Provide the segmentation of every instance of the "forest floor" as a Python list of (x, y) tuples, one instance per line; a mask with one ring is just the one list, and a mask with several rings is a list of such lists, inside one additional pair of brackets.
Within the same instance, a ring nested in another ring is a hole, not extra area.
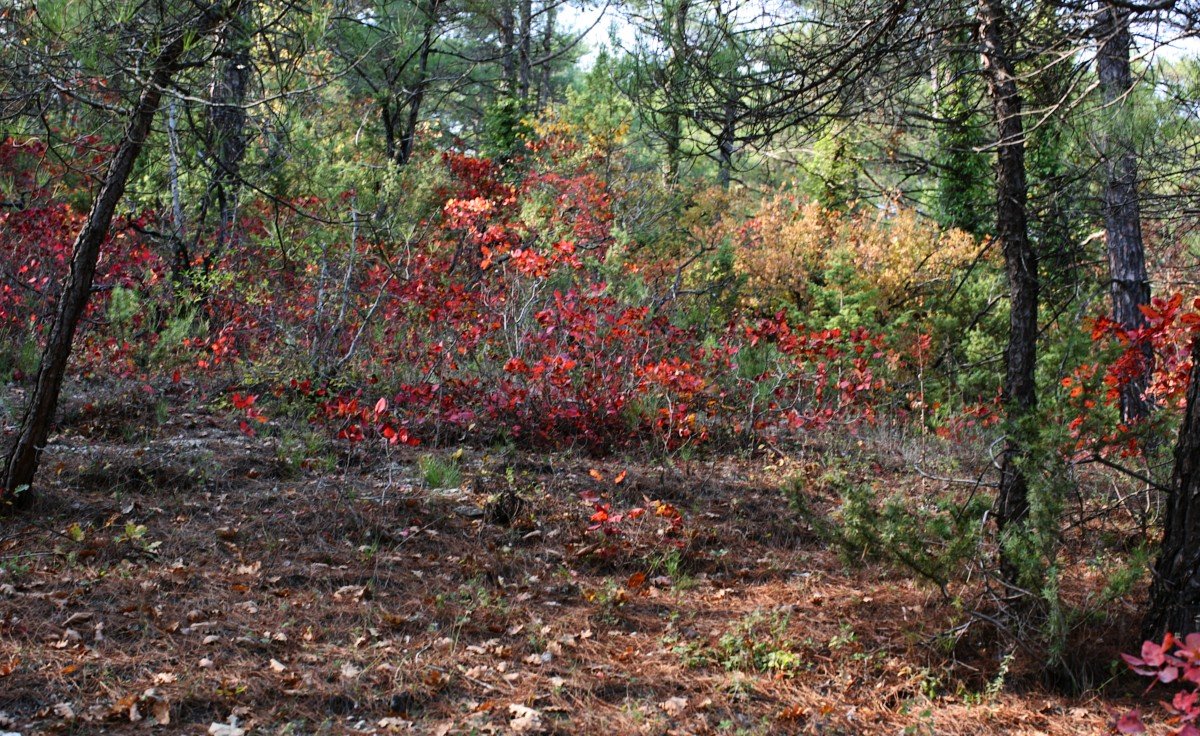
[[(1077, 697), (1047, 686), (1035, 660), (1004, 659), (1001, 641), (967, 613), (971, 602), (870, 562), (852, 566), (815, 536), (780, 489), (784, 477), (809, 478), (813, 504), (829, 502), (821, 481), (838, 451), (662, 461), (455, 445), (346, 456), (302, 426), (246, 437), (234, 418), (170, 396), (112, 387), (83, 394), (76, 385), (43, 461), (37, 506), (0, 525), (0, 733), (84, 733), (753, 734), (1102, 734), (1141, 685), (1117, 674), (1116, 654), (1132, 642), (1137, 601), (1112, 605), (1073, 655), (1096, 687)], [(858, 471), (917, 496), (932, 483), (916, 474), (899, 449), (878, 448)], [(615, 535), (589, 529), (606, 503)], [(1076, 575), (1081, 591), (1101, 582)]]

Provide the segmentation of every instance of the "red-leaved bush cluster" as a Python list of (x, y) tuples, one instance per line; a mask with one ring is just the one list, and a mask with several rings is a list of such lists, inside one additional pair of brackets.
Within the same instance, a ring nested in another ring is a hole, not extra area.
[[(157, 371), (228, 371), (235, 382), (263, 384), (311, 402), (313, 418), (344, 440), (409, 443), (450, 432), (476, 432), (539, 445), (576, 446), (599, 452), (646, 442), (668, 451), (712, 441), (774, 440), (808, 429), (873, 421), (881, 398), (905, 362), (883, 336), (860, 330), (808, 330), (779, 314), (767, 317), (736, 316), (716, 327), (691, 324), (678, 300), (664, 298), (671, 285), (649, 280), (636, 260), (615, 257), (612, 198), (588, 158), (558, 155), (552, 140), (533, 147), (526, 162), (509, 170), (487, 159), (452, 152), (441, 154), (441, 179), (430, 214), (404, 243), (372, 241), (364, 228), (337, 231), (340, 242), (304, 246), (305, 210), (316, 202), (295, 199), (290, 210), (250, 201), (242, 209), (238, 243), (204, 265), (204, 280), (168, 273), (168, 245), (136, 233), (159, 229), (143, 215), (136, 232), (126, 220), (113, 226), (77, 365), (82, 372), (119, 365), (124, 373), (152, 379)], [(18, 340), (39, 338), (82, 215), (66, 203), (49, 201), (43, 205), (8, 209), (1, 216), (0, 325)], [(151, 365), (144, 350), (160, 339), (182, 284), (200, 282), (205, 290), (185, 303), (196, 305), (196, 330), (175, 346), (180, 365)], [(106, 294), (116, 285), (138, 295), (133, 328), (118, 333), (105, 325)], [(26, 170), (7, 141), (0, 165)], [(266, 416), (258, 412), (241, 425), (248, 432)]]
[[(1149, 641), (1143, 643), (1140, 656), (1122, 654), (1123, 658), (1136, 673), (1153, 679), (1151, 687), (1159, 683), (1178, 687), (1170, 703), (1162, 703), (1169, 715), (1170, 733), (1182, 736), (1200, 736), (1200, 729), (1195, 725), (1200, 715), (1200, 633), (1189, 634), (1181, 640), (1168, 632), (1160, 643)], [(1147, 732), (1140, 711), (1135, 709), (1118, 717), (1113, 727), (1120, 734), (1137, 734)]]

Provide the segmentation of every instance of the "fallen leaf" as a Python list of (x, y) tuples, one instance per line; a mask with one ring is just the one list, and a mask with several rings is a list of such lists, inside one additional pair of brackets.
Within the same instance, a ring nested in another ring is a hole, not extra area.
[(153, 717), (159, 725), (170, 725), (170, 708), (168, 702), (164, 699), (159, 698), (153, 701), (151, 707), (151, 713)]
[(414, 722), (397, 717), (387, 717), (380, 719), (377, 723), (377, 727), (387, 730), (409, 730), (414, 726)]
[[(150, 714), (159, 725), (168, 725), (170, 722), (170, 709), (169, 704), (166, 699), (154, 688), (150, 688), (143, 692), (140, 703), (148, 705)], [(133, 720), (132, 709), (137, 707), (136, 703), (131, 709), (131, 720)]]
[(541, 712), (523, 705), (514, 703), (509, 705), (508, 709), (512, 716), (509, 722), (509, 728), (515, 733), (531, 733), (542, 730)]
[(65, 628), (72, 625), (88, 621), (93, 618), (94, 613), (89, 611), (77, 612), (73, 614), (64, 621), (62, 625)]
[(346, 599), (361, 600), (366, 597), (366, 588), (362, 586), (347, 585), (340, 588), (334, 592), (334, 598), (338, 600)]
[(677, 696), (669, 698), (658, 704), (665, 714), (671, 717), (679, 716), (685, 709), (689, 700), (685, 698)]
[(231, 717), (229, 723), (212, 723), (207, 731), (210, 736), (243, 736), (247, 732), (236, 725), (237, 721), (236, 717)]
[(286, 666), (284, 664), (273, 658), (269, 662), (269, 666), (271, 670), (278, 673), (286, 671)]

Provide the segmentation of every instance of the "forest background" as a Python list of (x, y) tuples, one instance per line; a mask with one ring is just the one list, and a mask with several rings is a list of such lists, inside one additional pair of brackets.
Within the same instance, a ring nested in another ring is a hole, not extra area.
[[(654, 593), (688, 601), (687, 576), (716, 576), (769, 558), (726, 537), (742, 526), (786, 538), (788, 576), (819, 568), (839, 585), (890, 569), (938, 612), (897, 661), (925, 678), (877, 710), (917, 733), (939, 708), (997, 698), (1006, 688), (1121, 700), (1118, 654), (1150, 641), (1130, 663), (1163, 682), (1199, 682), (1200, 576), (1200, 300), (1196, 292), (1200, 66), (1192, 56), (1200, 6), (1176, 0), (908, 2), (644, 0), (604, 4), (558, 0), (220, 0), (216, 2), (11, 0), (0, 7), (0, 406), (6, 443), (2, 591), (25, 600), (42, 586), (167, 567), (168, 506), (202, 503), (236, 575), (260, 577), (236, 526), (214, 517), (231, 487), (273, 504), (284, 482), (315, 518), (393, 521), (323, 538), (330, 550), (392, 552), (447, 517), (463, 523), (442, 532), (471, 550), (465, 529), (549, 545), (551, 519), (570, 540), (556, 574), (594, 576), (574, 608), (614, 625)], [(54, 656), (100, 646), (69, 642), (46, 654), (19, 608), (0, 619), (0, 678), (25, 676), (26, 695), (0, 704), (29, 722), (170, 719), (169, 690), (207, 692), (202, 717), (237, 708), (239, 675), (138, 689), (136, 672), (82, 682)], [(742, 672), (766, 681), (804, 682), (816, 659), (850, 662), (837, 633), (807, 655), (786, 617), (758, 605), (705, 643), (659, 642), (682, 672)], [(723, 719), (656, 692), (644, 696), (658, 719), (697, 718), (690, 728), (840, 728), (844, 703), (752, 707), (723, 690)], [(423, 708), (456, 722), (436, 695), (486, 678), (442, 662), (395, 711), (397, 724)], [(565, 728), (532, 696), (482, 713), (511, 730)], [(454, 583), (478, 611), (505, 597), (505, 574), (472, 570)], [(397, 522), (392, 504), (437, 505), (439, 487), (460, 494), (427, 525)], [(1162, 718), (1188, 734), (1200, 700), (1188, 684)], [(61, 709), (35, 693), (56, 666), (55, 684), (92, 705)], [(346, 517), (358, 483), (383, 472), (390, 490)], [(337, 588), (355, 606), (389, 586), (374, 573)], [(259, 717), (274, 725), (341, 711), (325, 702)], [(743, 494), (764, 492), (758, 518), (733, 511)], [(334, 480), (340, 491), (332, 508), (308, 492)], [(1111, 727), (1136, 733), (1141, 717), (1126, 714)], [(499, 631), (526, 626), (508, 608)], [(206, 422), (224, 445), (205, 447)], [(1106, 723), (1117, 705), (1088, 710)]]

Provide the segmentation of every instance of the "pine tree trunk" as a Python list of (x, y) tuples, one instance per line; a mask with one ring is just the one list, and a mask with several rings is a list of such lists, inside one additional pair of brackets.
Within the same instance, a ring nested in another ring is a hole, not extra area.
[(190, 29), (182, 30), (165, 45), (153, 63), (150, 77), (128, 119), (126, 130), (112, 159), (100, 190), (87, 219), (75, 240), (69, 274), (63, 287), (55, 315), (41, 358), (33, 392), (28, 402), (16, 440), (7, 458), (0, 498), (15, 505), (26, 505), (33, 496), (31, 489), (42, 451), (49, 434), (70, 355), (73, 338), (90, 296), (99, 254), (135, 163), (143, 147), (160, 104), (162, 92), (178, 70), (189, 39), (208, 34), (235, 12), (240, 0), (234, 0), (227, 6), (208, 6)]
[(1186, 400), (1186, 407), (1175, 450), (1174, 467), (1165, 511), (1163, 539), (1152, 579), (1149, 608), (1143, 622), (1143, 632), (1146, 638), (1157, 639), (1168, 631), (1182, 635), (1200, 631), (1200, 339), (1194, 339), (1191, 353), (1192, 363)]
[(230, 23), (223, 44), (226, 58), (214, 82), (211, 98), (210, 116), (213, 156), (210, 190), (218, 205), (217, 224), (213, 248), (205, 258), (205, 271), (214, 267), (233, 240), (240, 187), (241, 163), (248, 144), (246, 132), (247, 114), (245, 107), (251, 76), (250, 43), (248, 10), (253, 6), (246, 4), (237, 18)]
[[(1100, 39), (1096, 64), (1107, 116), (1113, 121), (1108, 127), (1103, 143), (1106, 177), (1104, 195), (1104, 218), (1110, 273), (1113, 319), (1128, 331), (1143, 327), (1147, 321), (1140, 308), (1150, 302), (1150, 286), (1146, 268), (1140, 221), (1137, 163), (1129, 127), (1127, 98), (1133, 86), (1130, 61), (1129, 13), (1111, 4), (1105, 10), (1100, 25)], [(1127, 423), (1149, 416), (1152, 406), (1145, 395), (1153, 369), (1153, 350), (1147, 345), (1143, 352), (1142, 373), (1120, 389), (1121, 418)]]
[(393, 157), (399, 167), (406, 165), (411, 158), (415, 145), (417, 129), (420, 121), (421, 110), (429, 84), (429, 68), (433, 50), (434, 34), (437, 29), (438, 15), (440, 10), (441, 0), (429, 0), (424, 7), (425, 16), (422, 39), (417, 61), (417, 75), (408, 99), (408, 112), (398, 149)]
[[(1003, 4), (998, 0), (980, 0), (979, 13), (982, 60), (998, 134), (996, 172), (996, 236), (1002, 246), (1010, 294), (1010, 329), (1005, 357), (1005, 377), (1002, 400), (1009, 426), (1001, 460), (1001, 478), (996, 510), (997, 527), (1001, 536), (1024, 522), (1029, 512), (1028, 483), (1019, 463), (1027, 453), (1018, 426), (1034, 411), (1037, 402), (1035, 376), (1039, 289), (1037, 256), (1028, 234), (1024, 131), (1022, 117), (1022, 99), (1015, 77), (1005, 33), (1007, 21)], [(1001, 572), (1009, 582), (1016, 582), (1017, 567), (1007, 553), (1001, 552)]]
[(718, 184), (723, 188), (728, 189), (732, 182), (733, 160), (735, 150), (736, 124), (735, 99), (731, 96), (726, 99), (723, 119), (717, 143), (718, 153)]
[(530, 92), (532, 81), (532, 57), (533, 33), (532, 29), (533, 13), (532, 0), (520, 0), (518, 8), (518, 81), (517, 98), (520, 102), (522, 111), (528, 111)]

